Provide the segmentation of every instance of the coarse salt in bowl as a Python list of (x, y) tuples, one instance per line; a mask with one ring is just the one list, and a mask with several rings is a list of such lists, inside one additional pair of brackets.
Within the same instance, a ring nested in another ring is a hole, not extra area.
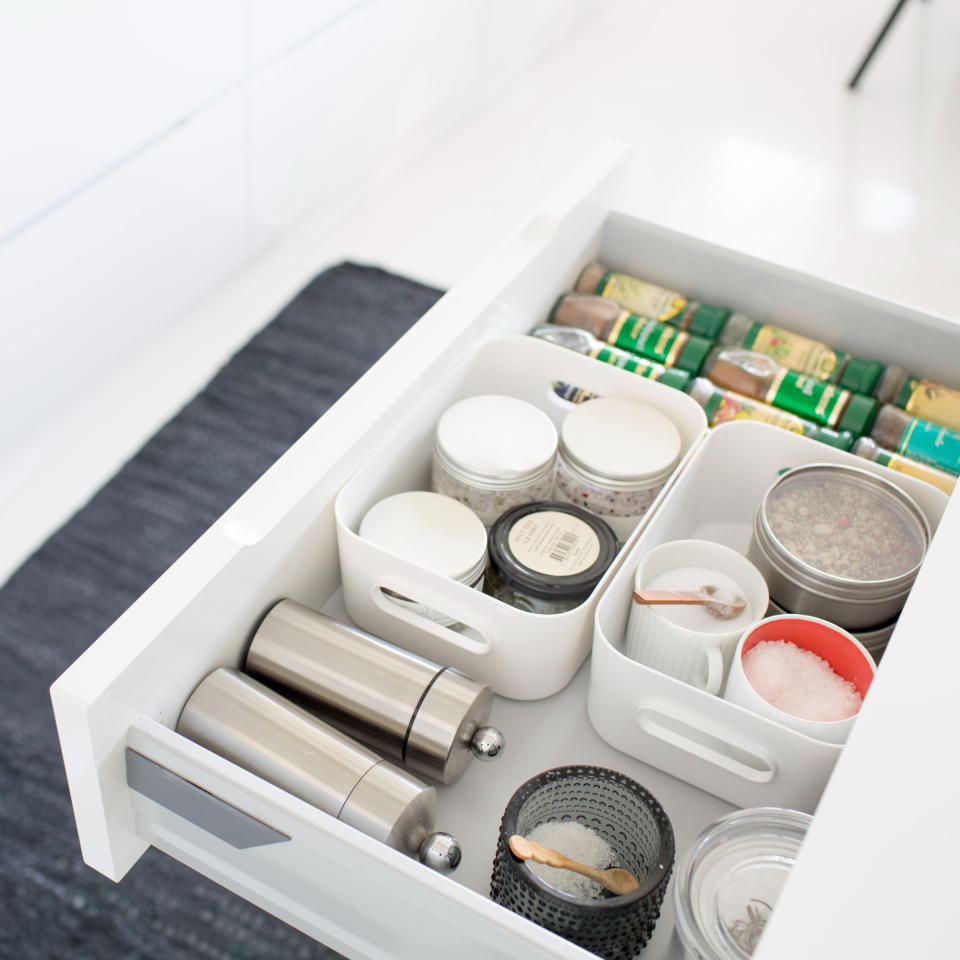
[[(840, 709), (839, 719), (810, 719), (814, 716), (829, 715), (835, 706), (853, 702), (832, 689), (835, 681), (825, 677), (820, 681), (812, 663), (803, 664), (796, 652), (805, 651), (824, 661), (836, 677), (836, 686), (850, 685), (861, 703), (869, 689), (876, 671), (876, 664), (861, 643), (847, 631), (819, 618), (789, 614), (766, 618), (749, 628), (738, 643), (724, 693), (725, 699), (815, 739), (832, 743), (844, 743), (859, 711), (859, 703), (855, 703), (853, 714), (848, 707)], [(744, 659), (761, 644), (770, 643), (778, 646), (782, 640), (794, 646), (784, 650), (779, 668), (769, 658), (766, 664), (754, 667)], [(817, 683), (818, 689), (796, 690), (806, 683)], [(801, 702), (806, 706), (803, 710), (795, 706)]]

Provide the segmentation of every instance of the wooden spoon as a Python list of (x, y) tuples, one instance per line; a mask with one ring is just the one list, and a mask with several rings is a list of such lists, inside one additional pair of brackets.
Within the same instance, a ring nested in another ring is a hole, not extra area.
[(574, 871), (590, 878), (601, 884), (604, 888), (617, 895), (624, 895), (637, 889), (641, 883), (630, 871), (620, 868), (611, 868), (604, 870), (597, 870), (567, 857), (553, 849), (529, 840), (521, 835), (512, 835), (509, 840), (509, 846), (514, 855), (522, 860), (530, 860), (550, 866)]
[(728, 602), (712, 598), (717, 588), (706, 584), (697, 591), (641, 590), (634, 591), (633, 598), (637, 604), (691, 605), (695, 604), (704, 605), (708, 613), (718, 619), (724, 620), (732, 619), (746, 608), (746, 599), (739, 597)]

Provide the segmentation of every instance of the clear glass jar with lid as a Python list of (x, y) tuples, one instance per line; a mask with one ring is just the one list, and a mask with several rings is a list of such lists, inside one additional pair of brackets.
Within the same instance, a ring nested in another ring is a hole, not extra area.
[(553, 485), (553, 473), (558, 440), (556, 428), (548, 415), (531, 403), (507, 395), (478, 395), (459, 401), (444, 412), (438, 423), (433, 454), (431, 485), (433, 490), (453, 498), (471, 508), (488, 529), (505, 511), (517, 505), (549, 498)]
[(701, 834), (679, 863), (673, 893), (675, 920), (676, 955), (687, 960), (750, 960), (782, 889), (795, 863), (812, 817), (804, 812), (772, 807), (763, 807), (736, 811), (715, 822)]
[(603, 517), (623, 542), (647, 511), (681, 458), (682, 440), (678, 428), (666, 414), (653, 406), (631, 399), (599, 396), (581, 403), (568, 413), (561, 426), (557, 471), (556, 496)]

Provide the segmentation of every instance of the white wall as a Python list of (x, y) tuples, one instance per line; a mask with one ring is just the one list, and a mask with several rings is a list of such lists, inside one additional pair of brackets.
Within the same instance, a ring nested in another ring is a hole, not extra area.
[(509, 2), (499, 0), (82, 0), (6, 0), (0, 7), (0, 451), (0, 468), (131, 358), (146, 351), (171, 325), (319, 206), (335, 221), (435, 140), (451, 124), (483, 104), (584, 16), (582, 0)]

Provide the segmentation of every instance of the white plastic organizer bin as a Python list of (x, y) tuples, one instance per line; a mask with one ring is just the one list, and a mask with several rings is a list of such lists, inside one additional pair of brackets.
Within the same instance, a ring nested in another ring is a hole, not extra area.
[[(798, 331), (859, 355), (896, 363), (939, 382), (956, 381), (960, 325), (637, 219), (622, 186), (625, 174), (650, 181), (644, 156), (629, 164), (622, 147), (606, 143), (500, 245), (462, 279), (375, 365), (55, 683), (52, 698), (83, 858), (94, 870), (119, 881), (151, 845), (354, 960), (591, 960), (584, 950), (490, 901), (489, 882), (500, 817), (516, 786), (547, 768), (573, 763), (615, 768), (646, 786), (671, 816), (679, 852), (732, 806), (657, 767), (666, 744), (640, 734), (632, 711), (609, 725), (627, 735), (624, 752), (604, 740), (587, 719), (588, 665), (556, 696), (528, 701), (496, 697), (492, 720), (507, 735), (508, 747), (495, 764), (472, 764), (456, 783), (438, 788), (438, 824), (462, 841), (464, 858), (456, 873), (443, 877), (174, 732), (175, 721), (192, 690), (213, 668), (241, 664), (254, 626), (275, 600), (286, 596), (345, 620), (334, 501), (347, 482), (378, 452), (410, 448), (409, 482), (425, 483), (431, 418), (467, 384), (451, 387), (497, 337), (523, 334), (593, 260)], [(824, 794), (795, 868), (755, 953), (755, 960), (938, 957), (952, 936), (953, 865), (959, 853), (951, 756), (960, 650), (956, 642), (956, 558), (960, 543), (960, 495), (947, 508), (863, 709)], [(759, 427), (760, 444), (726, 481), (709, 473), (719, 449), (751, 426), (737, 424), (713, 432), (688, 464), (700, 479), (694, 491), (685, 468), (633, 544), (694, 534), (746, 546), (747, 515), (714, 518), (743, 497), (774, 434)], [(620, 671), (615, 683), (703, 719), (704, 696), (643, 672), (610, 646), (597, 645), (594, 670)], [(688, 754), (684, 775), (732, 797), (735, 783), (749, 802), (774, 795)], [(640, 378), (572, 354), (557, 353), (556, 375), (577, 382), (579, 371), (647, 393)], [(400, 488), (403, 477), (383, 475), (367, 492), (350, 489), (339, 506), (345, 519), (358, 522), (364, 503)], [(567, 614), (540, 618), (509, 613), (508, 643), (540, 622), (551, 626), (537, 669), (547, 663)], [(624, 582), (613, 570), (604, 583), (617, 593), (598, 603), (607, 638), (627, 612)], [(672, 958), (673, 907), (669, 897), (643, 957), (652, 960)], [(262, 840), (253, 846), (228, 841), (204, 824), (228, 814)], [(787, 763), (774, 725), (756, 719), (759, 746), (785, 764), (771, 784), (779, 791)], [(443, 635), (425, 634), (435, 655), (460, 656), (465, 670), (484, 665)], [(845, 460), (847, 456), (791, 438), (794, 459)], [(890, 881), (890, 850), (910, 850), (911, 883)], [(921, 797), (930, 842), (917, 843), (916, 817), (899, 816)], [(724, 718), (741, 719), (731, 707), (714, 714), (710, 733), (722, 735)], [(192, 801), (193, 813), (166, 795), (170, 786)], [(409, 569), (416, 589), (433, 580)], [(588, 645), (593, 620), (583, 623)]]
[[(356, 532), (366, 511), (383, 498), (405, 490), (428, 489), (435, 427), (444, 409), (464, 398), (480, 394), (505, 394), (528, 401), (546, 412), (558, 427), (572, 405), (556, 395), (551, 384), (558, 379), (605, 396), (629, 397), (651, 405), (668, 415), (678, 427), (682, 439), (681, 460), (673, 476), (681, 471), (688, 455), (707, 428), (702, 408), (682, 392), (535, 338), (512, 336), (492, 339), (435, 385), (403, 422), (372, 453), (338, 495), (335, 506), (344, 601), (351, 618), (368, 631), (444, 665), (452, 666), (491, 686), (502, 696), (527, 700), (550, 696), (567, 685), (589, 652), (594, 605), (624, 556), (625, 546), (586, 602), (565, 613), (545, 615), (526, 612), (416, 565), (361, 538)], [(453, 630), (393, 602), (382, 589), (410, 597), (466, 626)], [(669, 482), (637, 529), (653, 516)]]
[(600, 737), (618, 749), (739, 806), (781, 806), (813, 812), (843, 746), (818, 741), (634, 661), (622, 651), (638, 561), (651, 548), (675, 539), (711, 540), (745, 553), (750, 540), (754, 512), (764, 493), (782, 469), (815, 462), (848, 463), (874, 472), (897, 484), (917, 501), (935, 531), (948, 499), (935, 487), (820, 443), (762, 423), (734, 422), (717, 427), (702, 443), (648, 525), (635, 542), (597, 607), (587, 714)]

